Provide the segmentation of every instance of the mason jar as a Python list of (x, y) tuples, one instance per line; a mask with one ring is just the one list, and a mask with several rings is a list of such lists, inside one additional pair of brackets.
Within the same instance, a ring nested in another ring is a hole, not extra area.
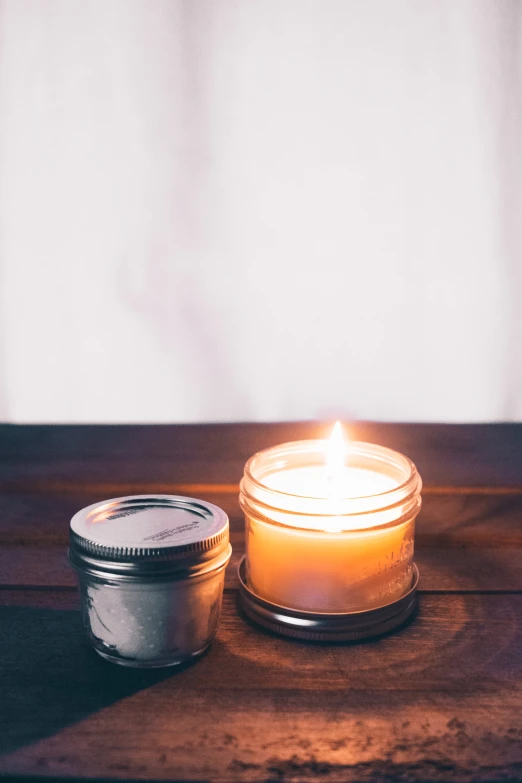
[[(324, 491), (325, 456), (329, 447), (329, 441), (309, 440), (282, 444), (257, 453), (246, 464), (240, 487), (240, 503), (245, 515), (246, 558), (240, 569), (242, 598), (248, 613), (256, 612), (278, 624), (284, 616), (288, 631), (331, 625), (343, 626), (348, 639), (352, 625), (367, 620), (375, 633), (389, 626), (381, 618), (414, 611), (412, 591), (419, 575), (413, 563), (415, 519), (421, 507), (421, 479), (412, 461), (394, 450), (373, 444), (358, 442), (347, 443), (341, 456), (342, 482), (330, 493)], [(390, 607), (389, 612), (378, 612), (384, 607)]]
[(98, 654), (109, 661), (131, 667), (160, 667), (180, 664), (202, 654), (212, 642), (217, 630), (223, 593), (225, 569), (231, 555), (228, 518), (223, 510), (212, 504), (196, 499), (170, 495), (140, 495), (117, 498), (96, 503), (77, 512), (71, 520), (69, 559), (77, 574), (83, 621), (92, 645)]

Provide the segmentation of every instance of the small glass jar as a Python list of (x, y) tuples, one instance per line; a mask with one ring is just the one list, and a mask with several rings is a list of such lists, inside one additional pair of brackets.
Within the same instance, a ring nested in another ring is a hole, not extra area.
[(224, 511), (212, 504), (190, 498), (166, 495), (141, 495), (113, 499), (94, 504), (78, 512), (71, 521), (69, 559), (78, 576), (83, 621), (95, 650), (105, 659), (125, 666), (150, 668), (176, 665), (202, 654), (212, 641), (216, 633), (223, 594), (225, 569), (231, 555), (228, 518)]
[(346, 443), (343, 457), (342, 492), (338, 486), (333, 494), (323, 493), (325, 457), (329, 447), (329, 441), (312, 440), (287, 443), (259, 452), (247, 462), (240, 488), (240, 503), (246, 519), (246, 556), (243, 597), (259, 607), (262, 602), (266, 614), (267, 606), (279, 607), (271, 613), (281, 619), (281, 606), (291, 610), (287, 617), (288, 625), (305, 627), (308, 621), (302, 618), (306, 613), (340, 615), (369, 612), (394, 604), (410, 593), (417, 576), (413, 563), (415, 518), (421, 506), (421, 479), (414, 465), (407, 457), (393, 450), (372, 444), (358, 442)]

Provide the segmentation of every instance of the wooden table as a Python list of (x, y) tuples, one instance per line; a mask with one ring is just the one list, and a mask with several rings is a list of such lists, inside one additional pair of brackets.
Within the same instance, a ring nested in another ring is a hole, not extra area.
[[(288, 440), (323, 436), (325, 429), (315, 424), (194, 426), (0, 426), (0, 776), (124, 779), (243, 781), (499, 781), (522, 779), (522, 425), (447, 426), (427, 425), (359, 425), (352, 428), (353, 437), (392, 446), (414, 459), (425, 481), (424, 506), (417, 527), (416, 560), (421, 572), (420, 614), (414, 622), (397, 634), (355, 646), (300, 643), (278, 638), (247, 623), (237, 612), (235, 568), (243, 548), (243, 523), (237, 500), (237, 487), (245, 460), (256, 450)], [(210, 500), (224, 508), (230, 516), (234, 557), (227, 575), (223, 614), (216, 642), (199, 662), (184, 669), (142, 673), (105, 663), (90, 649), (80, 624), (74, 578), (66, 560), (69, 519), (76, 510), (96, 500), (142, 492), (186, 494)]]

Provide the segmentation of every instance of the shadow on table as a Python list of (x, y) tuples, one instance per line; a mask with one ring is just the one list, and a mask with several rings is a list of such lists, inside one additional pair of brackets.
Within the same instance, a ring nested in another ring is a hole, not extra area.
[(0, 606), (0, 754), (7, 753), (46, 737), (52, 736), (60, 730), (112, 704), (171, 676), (180, 669), (141, 670), (129, 669), (105, 662), (91, 648), (85, 634), (78, 611), (9, 606)]

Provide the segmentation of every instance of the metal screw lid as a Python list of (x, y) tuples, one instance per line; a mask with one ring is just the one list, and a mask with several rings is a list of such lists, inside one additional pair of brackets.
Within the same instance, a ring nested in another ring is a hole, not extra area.
[(260, 626), (277, 634), (291, 638), (311, 641), (338, 642), (359, 641), (379, 636), (396, 629), (405, 624), (414, 614), (417, 608), (417, 589), (420, 574), (415, 564), (413, 567), (412, 584), (409, 591), (399, 599), (384, 606), (364, 611), (344, 613), (326, 613), (310, 612), (283, 607), (265, 600), (252, 591), (247, 583), (245, 555), (238, 566), (240, 605), (245, 615)]
[(202, 566), (224, 554), (229, 554), (229, 529), (228, 518), (224, 511), (215, 505), (197, 499), (171, 495), (137, 495), (111, 499), (93, 504), (77, 512), (70, 522), (70, 559), (73, 566), (129, 573), (150, 573), (180, 568), (189, 569), (196, 566), (199, 572)]

